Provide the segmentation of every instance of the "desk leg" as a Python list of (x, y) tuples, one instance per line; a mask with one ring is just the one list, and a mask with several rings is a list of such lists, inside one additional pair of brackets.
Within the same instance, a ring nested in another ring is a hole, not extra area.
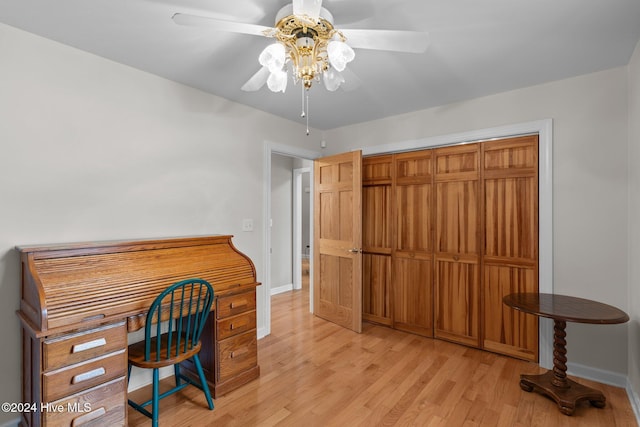
[(567, 367), (566, 346), (566, 321), (554, 320), (554, 366), (552, 370), (540, 375), (521, 375), (520, 386), (522, 390), (529, 392), (535, 390), (552, 398), (557, 404), (561, 412), (566, 415), (572, 415), (578, 402), (584, 400), (588, 400), (594, 406), (601, 408), (605, 406), (606, 400), (603, 394), (599, 391), (578, 383), (568, 378), (566, 374)]

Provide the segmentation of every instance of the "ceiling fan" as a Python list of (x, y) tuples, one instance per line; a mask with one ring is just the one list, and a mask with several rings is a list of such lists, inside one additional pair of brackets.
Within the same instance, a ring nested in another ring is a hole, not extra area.
[(287, 71), (291, 71), (294, 83), (302, 82), (303, 98), (303, 108), (302, 117), (307, 116), (305, 112), (308, 108), (308, 93), (306, 108), (304, 102), (304, 93), (310, 89), (314, 81), (320, 81), (321, 77), (326, 89), (334, 92), (346, 81), (342, 73), (346, 71), (346, 65), (356, 57), (353, 49), (369, 49), (413, 53), (423, 53), (428, 45), (428, 32), (361, 29), (335, 29), (332, 14), (322, 6), (322, 0), (293, 0), (292, 4), (282, 7), (276, 15), (274, 27), (222, 20), (209, 17), (180, 13), (174, 14), (172, 18), (175, 24), (205, 27), (215, 30), (259, 36), (275, 39), (275, 43), (268, 45), (259, 56), (258, 60), (262, 67), (240, 88), (245, 91), (257, 91), (266, 84), (272, 92), (285, 92), (288, 80)]

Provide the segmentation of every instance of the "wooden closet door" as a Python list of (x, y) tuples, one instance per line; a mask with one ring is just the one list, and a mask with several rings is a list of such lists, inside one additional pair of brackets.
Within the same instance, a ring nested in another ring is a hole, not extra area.
[(484, 192), (484, 264), (483, 268), (484, 348), (524, 359), (538, 361), (538, 324), (537, 317), (516, 311), (504, 305), (501, 301), (505, 295), (517, 292), (538, 292), (538, 136), (534, 135), (484, 143), (482, 149)]
[(391, 281), (391, 264), (392, 224), (391, 220), (392, 208), (391, 192), (392, 188), (392, 155), (383, 155), (363, 158), (362, 167), (363, 181), (362, 204), (363, 248), (363, 320), (374, 322), (390, 326), (392, 322), (390, 285)]
[(392, 258), (393, 268), (393, 323), (395, 328), (426, 336), (433, 337), (433, 213), (433, 170), (432, 153), (429, 149), (421, 151), (394, 155), (394, 167), (395, 179), (393, 187), (395, 203), (394, 220), (394, 246)]
[(480, 147), (478, 143), (438, 149), (434, 150), (435, 180), (435, 276), (434, 280), (435, 292), (435, 336), (441, 338), (473, 346), (479, 347), (480, 299), (479, 291), (480, 259), (480, 174)]

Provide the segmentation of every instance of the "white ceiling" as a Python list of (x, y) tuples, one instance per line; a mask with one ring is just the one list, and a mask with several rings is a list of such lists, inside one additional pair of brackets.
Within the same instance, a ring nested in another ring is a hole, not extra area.
[[(423, 55), (359, 49), (349, 67), (362, 82), (356, 90), (327, 92), (321, 84), (314, 85), (310, 94), (311, 127), (323, 130), (445, 104), (615, 67), (626, 65), (640, 37), (640, 0), (324, 0), (323, 5), (333, 14), (336, 28), (390, 29), (428, 31), (431, 45)], [(273, 26), (276, 12), (290, 1), (280, 0), (0, 0), (0, 22), (19, 28), (109, 59), (296, 121), (300, 121), (301, 99), (299, 86), (289, 85), (287, 93), (272, 93), (265, 86), (259, 92), (244, 92), (239, 89), (258, 69), (257, 55), (272, 39), (247, 35), (216, 32), (207, 29), (175, 25), (171, 18), (174, 13), (183, 12), (242, 22)]]

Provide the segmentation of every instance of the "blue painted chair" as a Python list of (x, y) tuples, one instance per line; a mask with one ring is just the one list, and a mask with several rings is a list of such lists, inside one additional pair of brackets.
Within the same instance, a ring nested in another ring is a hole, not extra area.
[[(154, 300), (146, 317), (144, 341), (130, 345), (128, 351), (128, 378), (130, 377), (132, 366), (153, 370), (153, 395), (151, 399), (140, 404), (128, 399), (129, 405), (152, 419), (152, 427), (158, 427), (159, 400), (182, 389), (191, 384), (203, 390), (210, 410), (215, 409), (199, 358), (201, 343), (200, 339), (205, 322), (210, 311), (214, 296), (213, 288), (207, 281), (193, 278), (181, 281), (170, 286)], [(174, 365), (175, 387), (161, 394), (159, 392), (159, 368)], [(180, 373), (180, 362), (190, 358), (198, 371), (199, 383)], [(144, 408), (150, 404), (152, 405), (151, 412)]]

